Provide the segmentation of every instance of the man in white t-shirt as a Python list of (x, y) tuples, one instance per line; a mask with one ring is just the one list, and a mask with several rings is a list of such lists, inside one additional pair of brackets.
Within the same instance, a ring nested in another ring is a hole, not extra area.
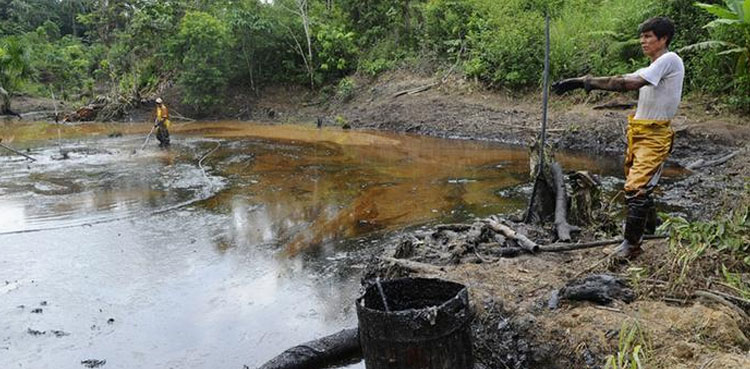
[(628, 144), (625, 161), (625, 171), (626, 177), (625, 189), (628, 211), (624, 233), (624, 242), (616, 249), (619, 256), (630, 259), (641, 253), (640, 245), (645, 231), (653, 233), (657, 220), (651, 193), (657, 185), (666, 159), (671, 151), (674, 135), (670, 122), (676, 113), (680, 102), (684, 75), (684, 67), (680, 57), (667, 49), (674, 35), (674, 25), (667, 17), (655, 17), (647, 20), (639, 26), (640, 42), (644, 54), (651, 59), (650, 65), (633, 73), (622, 76), (598, 77), (587, 76), (562, 80), (552, 85), (552, 89), (559, 94), (575, 89), (582, 88), (588, 91), (595, 89), (613, 91), (623, 91), (640, 90), (636, 114), (628, 118)]

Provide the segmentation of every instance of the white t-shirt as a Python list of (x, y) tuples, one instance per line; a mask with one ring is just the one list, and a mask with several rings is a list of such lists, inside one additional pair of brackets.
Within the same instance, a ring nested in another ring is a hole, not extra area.
[(681, 58), (675, 52), (666, 52), (650, 64), (648, 67), (640, 69), (630, 76), (639, 76), (648, 82), (648, 84), (639, 89), (639, 97), (635, 119), (644, 119), (671, 120), (676, 114), (681, 98), (684, 75), (684, 66)]

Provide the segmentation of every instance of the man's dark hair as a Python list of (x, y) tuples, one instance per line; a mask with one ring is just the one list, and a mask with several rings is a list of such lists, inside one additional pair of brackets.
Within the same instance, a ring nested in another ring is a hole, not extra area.
[(654, 17), (649, 19), (642, 23), (639, 27), (639, 34), (642, 34), (646, 32), (651, 31), (660, 39), (666, 36), (667, 40), (666, 44), (668, 47), (671, 42), (674, 35), (675, 30), (673, 22), (669, 18), (665, 17)]

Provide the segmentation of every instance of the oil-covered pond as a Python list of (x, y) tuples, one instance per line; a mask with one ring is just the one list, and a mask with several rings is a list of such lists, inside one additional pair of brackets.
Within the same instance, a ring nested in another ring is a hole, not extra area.
[[(292, 126), (268, 126), (234, 122), (205, 122), (175, 125), (171, 150), (159, 150), (153, 141), (138, 151), (150, 126), (121, 124), (0, 126), (3, 141), (36, 157), (35, 163), (3, 151), (0, 156), (0, 368), (30, 368), (79, 367), (84, 360), (106, 360), (109, 368), (230, 368), (255, 367), (289, 346), (355, 325), (354, 306), (362, 264), (350, 255), (365, 252), (382, 234), (421, 224), (459, 221), (518, 209), (526, 203), (522, 191), (508, 190), (528, 181), (528, 156), (525, 148), (482, 142), (446, 140), (417, 136)], [(620, 174), (618, 161), (580, 155), (560, 158), (566, 170), (585, 169), (596, 173)]]

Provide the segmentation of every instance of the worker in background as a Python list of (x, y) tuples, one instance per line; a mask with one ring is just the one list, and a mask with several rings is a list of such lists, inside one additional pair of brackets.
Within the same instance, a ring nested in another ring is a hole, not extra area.
[(155, 121), (156, 133), (156, 137), (159, 142), (159, 146), (165, 148), (170, 145), (169, 130), (171, 123), (169, 120), (169, 113), (167, 107), (163, 103), (163, 101), (160, 97), (155, 100), (156, 104), (156, 117)]
[(642, 253), (641, 244), (644, 232), (654, 233), (657, 222), (656, 213), (651, 195), (661, 176), (664, 164), (673, 146), (674, 132), (670, 124), (671, 119), (675, 116), (680, 102), (684, 76), (684, 66), (680, 57), (667, 49), (674, 35), (674, 24), (666, 17), (655, 17), (647, 20), (639, 26), (640, 42), (643, 52), (650, 60), (650, 65), (631, 74), (621, 76), (601, 77), (588, 76), (566, 79), (553, 84), (552, 88), (559, 94), (575, 89), (621, 91), (640, 90), (636, 114), (628, 117), (627, 146), (625, 161), (625, 170), (626, 180), (624, 188), (628, 210), (624, 233), (624, 240), (617, 250), (617, 255), (623, 258), (631, 259)]

